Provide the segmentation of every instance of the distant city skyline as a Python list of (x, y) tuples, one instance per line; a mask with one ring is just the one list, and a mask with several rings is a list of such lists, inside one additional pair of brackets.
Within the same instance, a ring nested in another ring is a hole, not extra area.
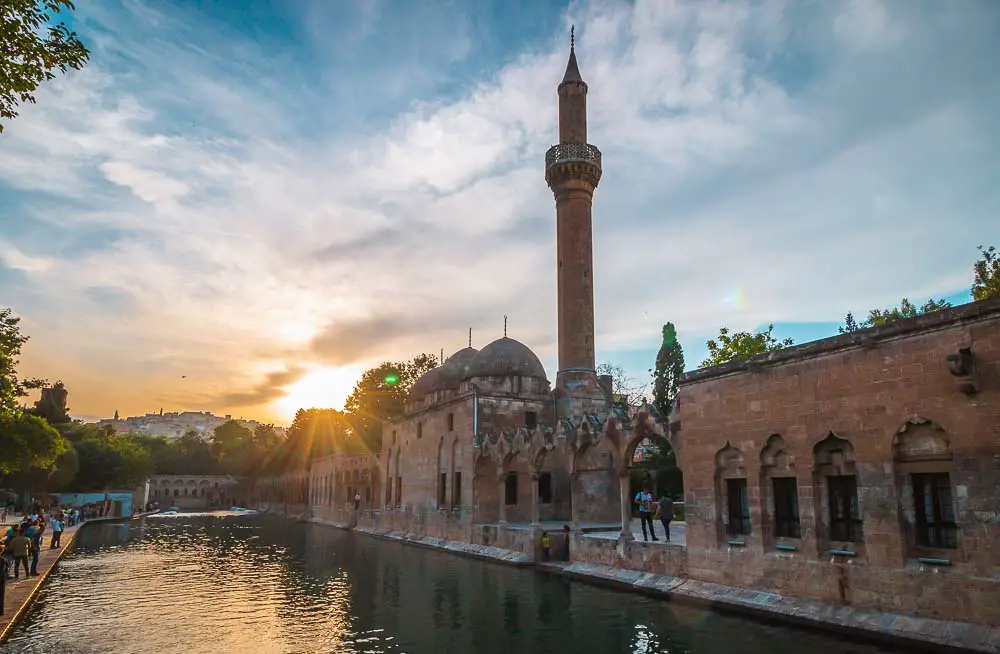
[(834, 334), (844, 315), (932, 297), (967, 298), (977, 247), (996, 236), (995, 158), (1000, 147), (997, 12), (996, 2), (940, 3), (900, 0), (847, 0), (829, 3), (615, 0), (453, 3), (204, 1), (104, 0), (77, 4), (73, 25), (92, 51), (90, 65), (46, 83), (0, 136), (0, 289), (30, 340), (23, 350), (21, 374), (65, 381), (72, 415), (140, 414), (155, 408), (209, 410), (287, 425), (298, 408), (340, 407), (363, 371), (379, 362), (463, 348), (471, 325), (477, 347), (508, 333), (530, 347), (555, 377), (555, 225), (543, 171), (544, 152), (557, 140), (554, 83), (563, 74), (570, 25), (575, 24), (577, 53), (589, 86), (589, 137), (604, 153), (604, 176), (595, 198), (594, 269), (597, 361), (617, 363), (642, 382), (654, 362), (663, 322), (673, 322), (692, 369), (720, 327), (751, 331), (775, 323), (775, 334), (802, 342)]
[[(88, 421), (101, 426), (109, 426), (121, 432), (139, 432), (154, 436), (165, 436), (169, 439), (177, 439), (189, 431), (195, 431), (208, 436), (218, 426), (232, 420), (252, 430), (261, 424), (268, 424), (251, 418), (235, 417), (230, 414), (220, 416), (207, 411), (161, 411), (140, 415), (123, 417), (116, 410), (116, 415), (109, 418), (100, 418)], [(275, 426), (283, 428), (284, 424)]]

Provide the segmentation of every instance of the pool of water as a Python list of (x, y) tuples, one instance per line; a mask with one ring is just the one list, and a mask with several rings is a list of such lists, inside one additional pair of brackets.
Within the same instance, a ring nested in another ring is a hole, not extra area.
[(862, 645), (825, 634), (781, 627), (589, 585), (529, 569), (518, 569), (380, 540), (327, 527), (290, 522), (267, 516), (240, 516), (222, 513), (148, 518), (126, 524), (90, 525), (81, 533), (73, 550), (59, 563), (35, 606), (0, 650), (0, 654), (284, 653), (533, 654), (710, 654), (901, 654), (904, 650)]

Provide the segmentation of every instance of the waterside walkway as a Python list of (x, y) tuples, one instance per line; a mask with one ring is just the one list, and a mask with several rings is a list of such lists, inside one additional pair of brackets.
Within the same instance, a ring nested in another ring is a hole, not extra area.
[(3, 606), (3, 614), (0, 618), (0, 643), (6, 640), (9, 634), (31, 606), (47, 578), (63, 555), (69, 551), (79, 531), (88, 524), (107, 522), (119, 522), (135, 520), (157, 512), (143, 512), (131, 517), (115, 517), (95, 518), (83, 523), (65, 529), (61, 538), (61, 546), (56, 549), (50, 549), (51, 530), (47, 529), (44, 535), (37, 568), (39, 577), (22, 577), (18, 580), (7, 580)]
[(27, 610), (48, 576), (64, 553), (69, 550), (83, 524), (64, 529), (61, 539), (61, 547), (54, 549), (49, 548), (51, 533), (50, 529), (46, 529), (44, 536), (37, 569), (40, 576), (34, 577), (22, 577), (18, 580), (7, 580), (3, 608), (3, 614), (0, 618), (0, 642), (6, 639), (8, 633)]

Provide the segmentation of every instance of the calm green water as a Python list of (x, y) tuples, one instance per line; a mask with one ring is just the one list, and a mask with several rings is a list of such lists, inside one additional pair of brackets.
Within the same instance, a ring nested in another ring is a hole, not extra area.
[(274, 517), (204, 514), (147, 518), (127, 525), (88, 525), (74, 549), (59, 565), (30, 615), (0, 651), (4, 654), (255, 653), (343, 653), (476, 654), (539, 653), (734, 654), (869, 654), (904, 651), (858, 645), (826, 635), (783, 628), (596, 587), (529, 570), (516, 569), (384, 541), (324, 527), (287, 522)]

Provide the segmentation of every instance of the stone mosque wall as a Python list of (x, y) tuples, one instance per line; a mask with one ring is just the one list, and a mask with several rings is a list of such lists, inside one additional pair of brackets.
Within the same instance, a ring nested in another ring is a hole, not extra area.
[(680, 429), (673, 442), (685, 478), (688, 575), (701, 580), (888, 611), (1000, 625), (1000, 299), (993, 299), (788, 349), (747, 364), (738, 363), (688, 373), (682, 383), (679, 404)]

